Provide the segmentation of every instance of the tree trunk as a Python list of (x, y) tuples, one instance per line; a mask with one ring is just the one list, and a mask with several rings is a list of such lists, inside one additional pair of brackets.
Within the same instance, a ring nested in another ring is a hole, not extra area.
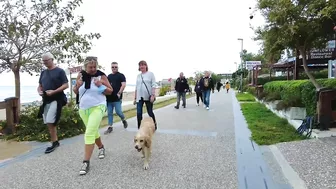
[[(309, 72), (309, 67), (308, 69), (307, 63), (306, 50), (302, 47), (299, 49), (302, 56), (303, 64), (303, 65), (305, 72), (307, 75), (309, 79), (315, 87), (316, 89), (316, 91), (318, 91), (322, 88), (321, 87), (317, 82), (313, 75)], [(316, 112), (318, 116), (317, 115), (318, 119), (318, 123), (320, 121), (319, 116), (320, 118), (321, 111), (320, 106), (321, 108), (319, 98), (317, 98), (316, 107)]]
[(309, 69), (307, 65), (306, 50), (302, 47), (299, 48), (299, 49), (302, 56), (303, 64), (303, 65), (305, 72), (309, 79), (315, 87), (317, 91), (318, 90), (322, 88), (321, 87), (317, 82), (313, 75), (309, 72)]
[[(13, 70), (14, 75), (15, 79), (15, 97), (19, 98), (18, 99), (18, 102), (20, 108), (21, 106), (20, 99), (21, 95), (20, 86), (20, 71), (18, 70)], [(21, 108), (18, 109), (19, 113), (20, 113)]]

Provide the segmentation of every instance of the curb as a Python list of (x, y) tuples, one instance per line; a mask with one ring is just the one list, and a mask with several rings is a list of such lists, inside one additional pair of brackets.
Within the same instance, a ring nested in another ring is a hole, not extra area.
[(270, 145), (269, 147), (274, 157), (280, 166), (284, 176), (286, 178), (293, 188), (294, 189), (307, 189), (307, 187), (305, 183), (299, 176), (296, 171), (292, 168), (288, 162), (278, 148), (274, 145)]

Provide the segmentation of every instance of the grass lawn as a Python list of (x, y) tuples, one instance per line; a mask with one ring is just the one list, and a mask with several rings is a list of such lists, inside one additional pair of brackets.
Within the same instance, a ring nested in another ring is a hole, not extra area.
[(259, 103), (241, 103), (241, 108), (244, 116), (247, 122), (248, 126), (252, 133), (252, 138), (257, 144), (262, 145), (269, 145), (284, 142), (302, 140), (306, 138), (295, 133), (294, 127), (289, 124), (287, 120), (279, 117), (275, 114), (266, 108), (263, 104)]
[(252, 94), (248, 93), (236, 93), (236, 98), (237, 98), (239, 102), (254, 102), (255, 100), (255, 98)]
[[(157, 109), (167, 106), (171, 104), (176, 103), (176, 98), (172, 98), (161, 102), (156, 103), (153, 108), (154, 110)], [(134, 108), (123, 112), (127, 120), (128, 119), (136, 116), (136, 109)], [(104, 117), (101, 123), (101, 127), (103, 127), (107, 126), (108, 122), (108, 118), (106, 117)], [(119, 122), (121, 121), (119, 117), (115, 113), (113, 120), (114, 123)], [(187, 99), (195, 96), (195, 94), (191, 94), (190, 96), (189, 94), (185, 96)], [(143, 113), (145, 113), (147, 112), (146, 107), (144, 104), (143, 109)]]

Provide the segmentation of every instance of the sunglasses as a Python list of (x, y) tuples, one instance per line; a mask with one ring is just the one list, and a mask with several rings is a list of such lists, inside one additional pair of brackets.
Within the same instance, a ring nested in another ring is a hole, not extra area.
[(87, 56), (89, 57), (86, 57), (85, 61), (97, 61), (97, 57), (91, 56)]
[(116, 66), (112, 66), (112, 68), (119, 68)]

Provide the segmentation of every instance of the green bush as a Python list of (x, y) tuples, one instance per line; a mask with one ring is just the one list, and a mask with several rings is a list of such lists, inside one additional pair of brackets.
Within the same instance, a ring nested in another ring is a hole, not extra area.
[(256, 95), (257, 93), (256, 88), (251, 86), (247, 87), (246, 93), (247, 92), (251, 94)]
[[(267, 82), (276, 81), (287, 81), (287, 76), (276, 76), (278, 77), (273, 77), (269, 78), (269, 77), (258, 78), (258, 85), (263, 85), (267, 83)], [(315, 79), (324, 79), (328, 78), (328, 69), (324, 70), (323, 70), (316, 72), (312, 72), (312, 76), (313, 75)], [(308, 77), (305, 73), (300, 73), (299, 75), (299, 79), (301, 80), (305, 80), (309, 78)], [(290, 76), (290, 79), (292, 79), (292, 76)]]
[(166, 86), (162, 86), (160, 89), (159, 96), (163, 96), (167, 94), (166, 93), (170, 91), (171, 87), (170, 85), (168, 86), (167, 84)]
[[(42, 141), (40, 142), (50, 141), (50, 137), (49, 132), (47, 126), (43, 124), (43, 120), (37, 118), (38, 113), (39, 109), (39, 106), (35, 104), (31, 104), (22, 111), (20, 115), (20, 123), (16, 127), (16, 131), (14, 134), (6, 136), (7, 139), (14, 139), (18, 141)], [(80, 117), (78, 111), (77, 105), (71, 102), (67, 105), (63, 107), (61, 117), (57, 125), (58, 137), (60, 140), (66, 138), (72, 137), (81, 134), (85, 132), (85, 126)]]
[[(269, 97), (271, 96), (276, 96), (281, 98), (277, 100), (284, 100), (283, 104), (279, 105), (283, 108), (296, 106), (297, 107), (305, 107), (307, 111), (307, 115), (314, 115), (316, 112), (316, 105), (317, 101), (316, 96), (316, 90), (312, 83), (308, 80), (293, 80), (289, 81), (275, 81), (269, 82), (264, 85), (264, 91), (266, 95), (265, 99), (272, 100), (276, 100)], [(336, 88), (336, 79), (317, 79), (317, 81), (322, 87), (331, 88)]]

